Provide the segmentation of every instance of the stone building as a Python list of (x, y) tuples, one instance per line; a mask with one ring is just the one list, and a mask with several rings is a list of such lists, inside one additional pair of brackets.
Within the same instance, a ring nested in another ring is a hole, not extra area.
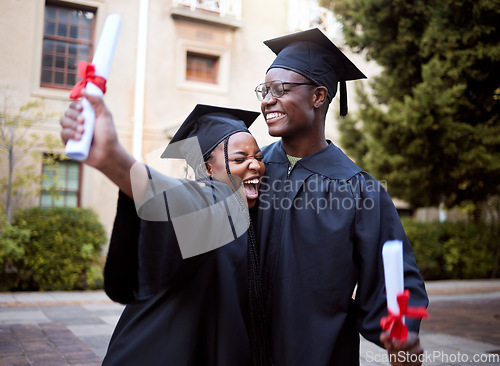
[[(320, 27), (338, 46), (342, 47), (340, 29), (331, 12), (318, 6), (317, 0), (84, 0), (71, 1), (39, 0), (1, 0), (0, 6), (0, 86), (2, 93), (0, 100), (2, 110), (12, 113), (29, 101), (43, 102), (45, 118), (32, 129), (41, 136), (49, 134), (59, 138), (59, 120), (69, 103), (70, 88), (79, 80), (76, 64), (81, 60), (90, 62), (106, 18), (109, 14), (119, 14), (123, 20), (104, 98), (114, 117), (121, 143), (137, 158), (143, 160), (151, 153), (165, 146), (180, 124), (197, 103), (255, 110), (261, 110), (253, 89), (263, 80), (265, 72), (275, 55), (263, 44), (264, 40), (313, 27)], [(116, 207), (117, 189), (106, 177), (76, 161), (63, 161), (58, 166), (58, 195), (50, 195), (48, 190), (31, 194), (15, 207), (39, 205), (45, 206), (60, 205), (90, 207), (97, 211), (107, 230), (111, 229)], [(261, 115), (251, 129), (261, 146), (274, 140), (268, 136), (264, 120)], [(338, 102), (333, 101), (330, 113), (331, 122), (327, 130), (329, 137), (336, 141), (335, 117), (338, 113)], [(377, 71), (367, 67), (362, 57), (345, 51), (368, 76)], [(52, 153), (40, 138), (35, 150), (39, 155)], [(51, 172), (51, 167), (40, 162), (35, 169), (40, 173)], [(1, 178), (7, 174), (6, 162), (3, 158)], [(16, 167), (21, 170), (30, 157)], [(355, 109), (351, 96), (350, 109)]]

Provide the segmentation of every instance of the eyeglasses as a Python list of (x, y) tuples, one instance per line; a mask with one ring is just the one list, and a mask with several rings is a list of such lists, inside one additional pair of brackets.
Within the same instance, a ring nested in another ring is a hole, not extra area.
[(255, 92), (257, 97), (259, 101), (263, 101), (270, 91), (272, 97), (277, 98), (282, 97), (285, 91), (284, 86), (285, 84), (298, 85), (317, 85), (309, 82), (302, 83), (292, 82), (284, 82), (280, 80), (276, 80), (260, 84), (255, 88)]

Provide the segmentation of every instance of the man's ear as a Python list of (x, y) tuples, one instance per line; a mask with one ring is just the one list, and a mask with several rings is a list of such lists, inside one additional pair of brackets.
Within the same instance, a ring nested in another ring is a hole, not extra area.
[(322, 86), (317, 86), (314, 92), (313, 103), (316, 108), (320, 107), (324, 104), (327, 99), (328, 92), (327, 88)]

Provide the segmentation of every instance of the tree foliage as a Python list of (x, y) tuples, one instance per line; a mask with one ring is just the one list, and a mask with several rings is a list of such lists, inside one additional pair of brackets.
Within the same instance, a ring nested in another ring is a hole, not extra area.
[[(8, 224), (12, 222), (14, 208), (18, 200), (25, 195), (30, 194), (41, 188), (41, 181), (43, 177), (40, 173), (40, 166), (42, 162), (48, 164), (56, 164), (58, 160), (66, 158), (60, 154), (44, 154), (39, 150), (42, 148), (51, 151), (58, 147), (62, 147), (60, 139), (48, 134), (42, 138), (34, 129), (51, 115), (43, 112), (44, 104), (40, 101), (29, 101), (12, 111), (12, 103), (9, 98), (7, 87), (3, 87), (3, 103), (0, 113), (0, 163), (7, 168), (0, 177), (0, 192), (5, 193), (5, 210)], [(19, 169), (19, 162), (28, 157), (32, 159)]]
[(425, 280), (462, 279), (485, 278), (498, 278), (500, 274), (500, 248), (498, 244), (499, 228), (480, 222), (419, 222), (410, 218), (401, 218), (406, 233), (412, 245), (412, 249), (421, 274)]
[(418, 0), (414, 1), (392, 0), (324, 0), (324, 4), (329, 3), (343, 24), (346, 43), (356, 51), (362, 52), (383, 67), (383, 72), (370, 83), (371, 90), (357, 89), (360, 111), (341, 121), (342, 145), (359, 164), (379, 178), (387, 181), (391, 194), (409, 202), (413, 208), (438, 205), (442, 201), (449, 207), (459, 204), (481, 203), (498, 194), (500, 183), (500, 29), (500, 0)]

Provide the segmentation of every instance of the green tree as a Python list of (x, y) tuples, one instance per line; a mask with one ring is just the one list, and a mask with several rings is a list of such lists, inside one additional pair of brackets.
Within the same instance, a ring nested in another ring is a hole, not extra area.
[[(34, 130), (41, 122), (51, 116), (43, 112), (43, 103), (39, 101), (30, 101), (22, 105), (14, 113), (10, 110), (12, 105), (9, 99), (7, 87), (3, 87), (3, 104), (0, 110), (0, 163), (8, 167), (0, 178), (0, 192), (5, 192), (5, 209), (8, 223), (12, 222), (14, 208), (18, 200), (24, 195), (32, 193), (40, 189), (41, 185), (40, 163), (52, 164), (65, 157), (60, 154), (44, 154), (39, 151), (41, 147), (49, 151), (62, 146), (60, 140), (51, 135), (45, 135), (42, 139)], [(22, 169), (17, 169), (18, 163), (27, 156), (31, 157), (30, 162), (22, 167)]]
[(377, 62), (383, 69), (380, 75), (372, 80), (369, 91), (358, 86), (357, 91), (360, 111), (339, 122), (342, 135), (341, 144), (360, 165), (388, 183), (391, 194), (407, 201), (413, 208), (437, 205), (442, 202), (448, 206), (483, 203), (498, 195), (500, 184), (500, 26), (500, 0), (418, 0), (414, 1), (392, 0), (324, 0), (322, 4), (331, 6), (343, 25), (346, 43), (356, 51), (365, 52), (368, 58)]

